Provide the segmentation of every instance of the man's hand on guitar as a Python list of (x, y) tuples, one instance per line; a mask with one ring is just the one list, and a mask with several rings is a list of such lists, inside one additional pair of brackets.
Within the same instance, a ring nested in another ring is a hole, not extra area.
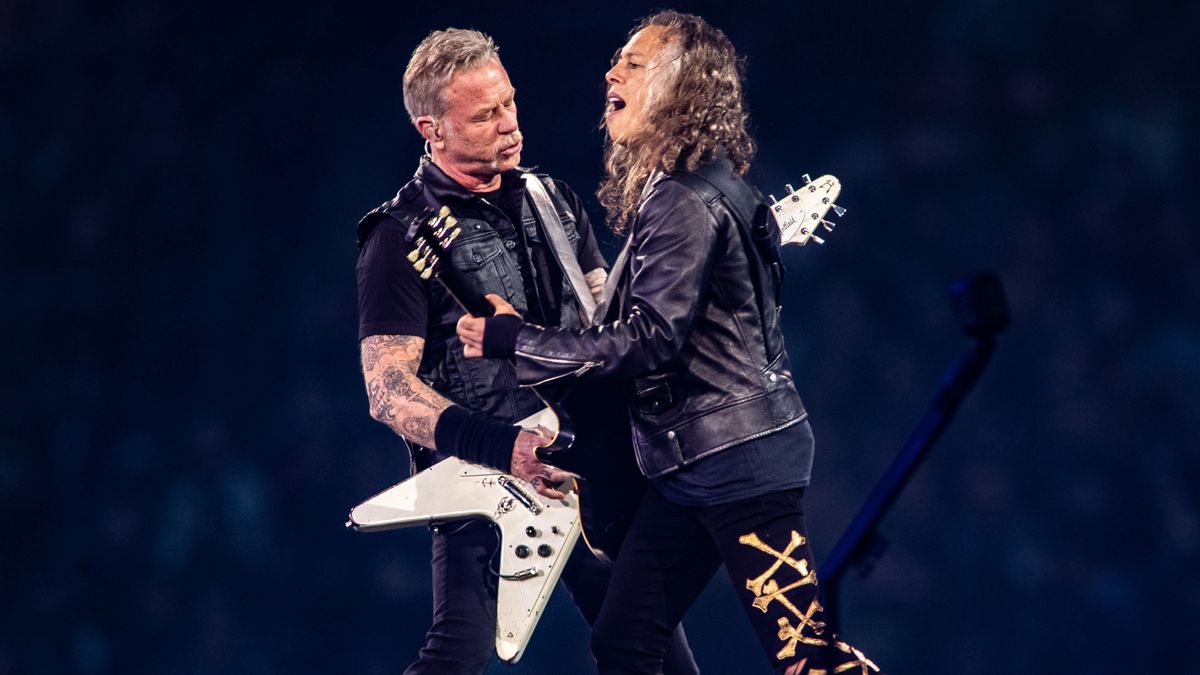
[(536, 449), (548, 445), (553, 439), (548, 430), (540, 426), (535, 429), (525, 429), (519, 433), (513, 448), (511, 471), (513, 475), (527, 481), (542, 495), (551, 499), (562, 499), (566, 494), (557, 488), (565, 481), (573, 477), (570, 473), (541, 462), (535, 454)]
[[(464, 346), (464, 357), (469, 358), (480, 358), (484, 356), (483, 345), (487, 318), (467, 314), (460, 318), (457, 325), (457, 333)], [(493, 316), (510, 315), (520, 318), (519, 314), (511, 304), (496, 294), (487, 294), (486, 298), (491, 304), (493, 308)]]

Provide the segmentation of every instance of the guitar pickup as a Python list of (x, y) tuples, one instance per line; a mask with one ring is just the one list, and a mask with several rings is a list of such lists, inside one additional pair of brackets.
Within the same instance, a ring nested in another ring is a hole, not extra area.
[(497, 483), (510, 493), (520, 503), (536, 515), (542, 512), (543, 508), (539, 502), (521, 486), (506, 476), (502, 476), (497, 479)]

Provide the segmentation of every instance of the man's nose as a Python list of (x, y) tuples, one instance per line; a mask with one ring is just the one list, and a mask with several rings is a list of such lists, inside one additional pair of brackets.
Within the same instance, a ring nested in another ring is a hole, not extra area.
[(618, 83), (619, 79), (617, 71), (619, 66), (615, 64), (606, 72), (605, 77), (606, 82), (614, 84)]
[(505, 110), (501, 117), (498, 131), (502, 134), (510, 134), (518, 130), (517, 114), (515, 110)]

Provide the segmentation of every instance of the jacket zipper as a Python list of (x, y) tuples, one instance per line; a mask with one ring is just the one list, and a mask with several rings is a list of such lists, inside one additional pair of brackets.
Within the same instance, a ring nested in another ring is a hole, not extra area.
[(543, 356), (532, 354), (517, 349), (516, 355), (540, 362), (561, 365), (575, 365), (579, 366), (575, 370), (555, 375), (537, 382), (525, 386), (538, 386), (562, 378), (572, 376), (578, 377), (590, 369), (604, 365), (604, 361), (584, 361)]

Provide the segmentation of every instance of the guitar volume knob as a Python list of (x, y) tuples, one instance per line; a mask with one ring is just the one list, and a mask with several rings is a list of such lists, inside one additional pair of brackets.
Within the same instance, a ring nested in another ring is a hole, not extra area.
[(539, 556), (545, 558), (550, 557), (553, 553), (553, 548), (547, 544), (538, 545), (537, 552)]
[(519, 558), (523, 559), (529, 557), (531, 552), (528, 546), (522, 544), (515, 547), (514, 554)]

